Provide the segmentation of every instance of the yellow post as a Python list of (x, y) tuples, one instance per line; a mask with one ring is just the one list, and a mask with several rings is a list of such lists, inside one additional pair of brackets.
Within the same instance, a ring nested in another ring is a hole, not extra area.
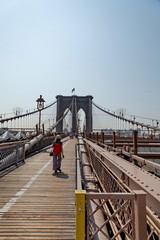
[(75, 190), (76, 198), (76, 240), (85, 240), (85, 199), (86, 191), (84, 190)]

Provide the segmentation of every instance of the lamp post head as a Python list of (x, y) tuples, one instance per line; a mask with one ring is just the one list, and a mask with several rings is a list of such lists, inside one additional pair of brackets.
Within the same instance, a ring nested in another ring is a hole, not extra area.
[(42, 97), (42, 95), (39, 96), (41, 97), (36, 100), (37, 104), (37, 109), (40, 110), (44, 108), (44, 103), (45, 101)]

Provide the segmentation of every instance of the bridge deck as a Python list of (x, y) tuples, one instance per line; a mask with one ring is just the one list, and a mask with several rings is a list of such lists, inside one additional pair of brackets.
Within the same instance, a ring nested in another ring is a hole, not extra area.
[(75, 239), (75, 192), (74, 194), (75, 186), (75, 156), (74, 152), (76, 140), (74, 139), (64, 143), (64, 151), (65, 157), (62, 163), (62, 173), (56, 176), (52, 176), (52, 160), (49, 156), (48, 152), (44, 151), (33, 156), (25, 160), (25, 164), (0, 179), (0, 239), (16, 240), (31, 239), (46, 240), (55, 239), (66, 239), (70, 240)]

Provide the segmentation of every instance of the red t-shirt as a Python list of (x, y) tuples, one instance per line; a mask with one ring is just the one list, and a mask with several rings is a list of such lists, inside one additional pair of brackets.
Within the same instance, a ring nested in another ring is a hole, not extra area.
[(62, 142), (55, 142), (53, 145), (53, 152), (56, 154), (60, 154), (62, 151)]

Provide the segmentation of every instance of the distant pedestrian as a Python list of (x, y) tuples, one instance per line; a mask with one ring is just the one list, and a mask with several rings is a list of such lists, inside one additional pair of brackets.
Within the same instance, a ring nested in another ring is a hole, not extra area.
[(54, 142), (53, 143), (53, 166), (54, 174), (53, 172), (54, 176), (57, 172), (57, 171), (61, 172), (61, 162), (63, 157), (64, 159), (63, 148), (61, 140), (61, 136), (59, 135), (57, 135)]

